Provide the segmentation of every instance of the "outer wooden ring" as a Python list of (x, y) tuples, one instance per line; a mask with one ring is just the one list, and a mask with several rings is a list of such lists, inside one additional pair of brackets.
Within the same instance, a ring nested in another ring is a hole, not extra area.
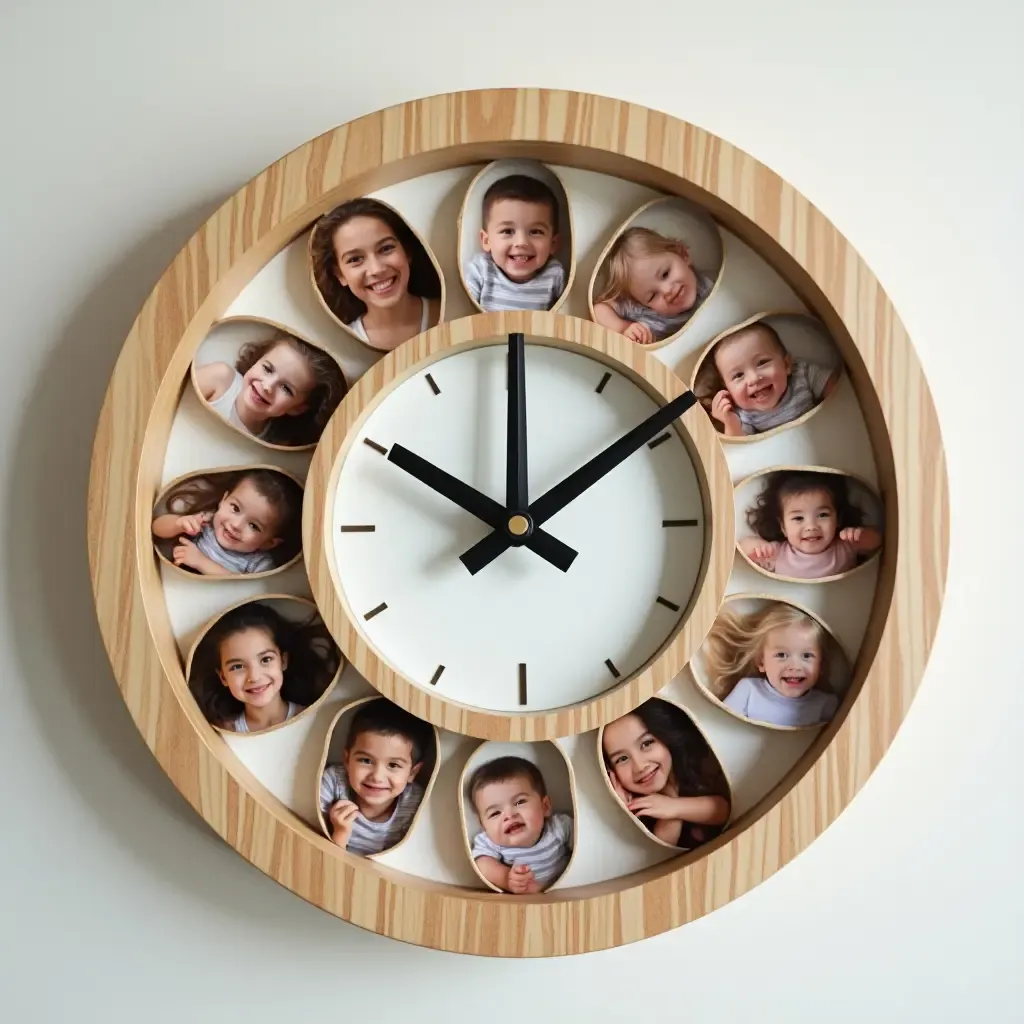
[[(849, 471), (814, 465), (787, 465), (770, 466), (750, 474), (734, 484), (734, 494), (738, 495), (740, 489), (756, 479), (778, 472), (798, 471), (841, 476), (853, 481), (866, 490), (878, 503), (879, 509), (884, 513), (881, 499), (877, 493), (875, 487), (862, 477)], [(738, 536), (736, 542), (736, 550), (741, 559), (753, 570), (765, 577), (787, 583), (816, 585), (846, 579), (872, 564), (879, 558), (885, 545), (885, 538), (883, 534), (882, 546), (857, 565), (843, 572), (827, 576), (813, 578), (791, 577), (766, 570), (750, 559), (740, 546)]]
[[(841, 716), (855, 677), (855, 663), (850, 657), (849, 652), (822, 617), (804, 605), (790, 598), (767, 593), (738, 592), (728, 595), (722, 606), (732, 602), (755, 600), (788, 605), (811, 618), (820, 625), (842, 655), (850, 672), (850, 684), (844, 692), (838, 693), (839, 705), (835, 718)], [(780, 732), (800, 732), (823, 729), (828, 723), (795, 726), (779, 725), (747, 718), (729, 707), (708, 688), (703, 671), (699, 672), (691, 662), (689, 670), (698, 691), (712, 704), (735, 719), (752, 727)]]
[(484, 739), (507, 741), (554, 739), (588, 731), (621, 716), (670, 683), (696, 651), (711, 626), (725, 592), (734, 559), (734, 517), (726, 522), (726, 508), (732, 516), (733, 490), (728, 467), (709, 418), (696, 404), (673, 424), (688, 449), (701, 485), (704, 526), (704, 551), (701, 573), (690, 601), (682, 612), (675, 632), (646, 666), (592, 699), (555, 710), (526, 713), (488, 711), (464, 705), (415, 685), (369, 645), (359, 627), (359, 616), (346, 603), (331, 554), (333, 506), (338, 475), (364, 421), (399, 383), (456, 349), (464, 350), (499, 341), (518, 330), (542, 343), (577, 350), (626, 375), (662, 404), (687, 392), (681, 381), (663, 364), (623, 337), (593, 323), (552, 313), (519, 311), (476, 315), (440, 325), (396, 348), (357, 381), (326, 427), (309, 468), (303, 512), (303, 551), (313, 594), (328, 627), (351, 664), (378, 691), (413, 714), (440, 727)]
[[(608, 948), (663, 933), (725, 905), (775, 873), (807, 847), (853, 799), (889, 746), (921, 680), (940, 616), (948, 554), (947, 477), (936, 412), (916, 354), (888, 297), (853, 247), (810, 202), (761, 163), (712, 134), (662, 113), (612, 99), (567, 91), (506, 89), (443, 94), (378, 111), (330, 131), (276, 161), (221, 206), (175, 257), (145, 302), (117, 361), (99, 418), (91, 463), (88, 521), (90, 567), (99, 624), (118, 685), (141, 734), (176, 787), (217, 834), (259, 869), (309, 902), (370, 931), (437, 949), (500, 956), (551, 956)], [(324, 211), (344, 200), (424, 173), (525, 153), (546, 161), (618, 176), (703, 202), (721, 224), (770, 262), (825, 324), (839, 347), (866, 420), (886, 510), (886, 538), (877, 593), (847, 704), (771, 794), (734, 822), (729, 832), (698, 850), (617, 880), (513, 900), (422, 880), (371, 863), (352, 864), (256, 780), (203, 718), (188, 695), (156, 565), (149, 553), (148, 523), (181, 385), (200, 340), (255, 273)]]
[[(786, 318), (819, 322), (819, 318), (799, 310), (770, 310), (758, 313), (722, 331), (707, 344), (697, 358), (691, 378), (691, 388), (695, 387), (698, 374), (700, 369), (712, 350), (719, 342), (752, 325), (773, 318)], [(728, 436), (716, 429), (716, 435), (723, 444), (747, 444), (759, 442), (805, 423), (813, 417), (836, 393), (837, 383), (832, 392), (799, 417), (763, 432), (740, 436)], [(838, 367), (841, 379), (845, 371), (845, 363)]]

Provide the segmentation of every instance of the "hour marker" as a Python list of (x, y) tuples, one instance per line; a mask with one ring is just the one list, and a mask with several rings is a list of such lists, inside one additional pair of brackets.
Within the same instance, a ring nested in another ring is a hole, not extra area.
[(385, 601), (372, 609), (364, 615), (364, 619), (368, 621), (385, 610), (388, 607)]
[(364, 533), (375, 532), (375, 525), (366, 524), (364, 525), (347, 525), (343, 524), (340, 528), (341, 533)]
[(610, 380), (612, 376), (610, 372), (606, 372), (595, 389), (598, 394), (602, 393), (607, 384)]
[(444, 665), (439, 665), (435, 671), (430, 681), (430, 685), (436, 685), (439, 679), (444, 671), (445, 667)]
[(434, 379), (430, 373), (427, 373), (425, 376), (426, 381), (435, 395), (440, 394), (440, 389), (436, 383)]
[(386, 455), (387, 453), (387, 448), (381, 445), (369, 438), (364, 438), (363, 443), (381, 454)]
[(662, 521), (662, 527), (683, 527), (698, 526), (698, 519), (678, 519), (676, 520), (668, 519)]
[(527, 705), (527, 684), (526, 663), (520, 663), (518, 667), (519, 681), (519, 705)]
[(669, 440), (671, 436), (670, 432), (665, 432), (648, 443), (648, 447), (652, 449)]
[(670, 609), (670, 610), (678, 612), (680, 610), (680, 606), (668, 600), (661, 596), (657, 596), (656, 602)]
[(614, 664), (610, 659), (606, 659), (605, 664), (610, 672), (616, 679), (620, 678), (620, 673)]

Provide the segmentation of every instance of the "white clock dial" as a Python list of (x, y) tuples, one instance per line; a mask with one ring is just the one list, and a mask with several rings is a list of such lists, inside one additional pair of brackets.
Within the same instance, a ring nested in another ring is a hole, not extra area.
[[(408, 680), (430, 692), (472, 707), (504, 712), (549, 710), (592, 698), (636, 673), (673, 637), (700, 578), (704, 550), (704, 510), (697, 470), (675, 426), (660, 433), (542, 525), (544, 530), (579, 553), (565, 573), (525, 546), (510, 548), (473, 576), (458, 557), (491, 532), (491, 528), (388, 460), (385, 453), (396, 443), (505, 506), (507, 346), (502, 338), (496, 344), (454, 351), (417, 372), (386, 394), (364, 421), (344, 457), (336, 480), (329, 547), (342, 597), (369, 645)], [(661, 407), (629, 378), (577, 348), (558, 348), (527, 340), (525, 362), (530, 502), (535, 500)]]

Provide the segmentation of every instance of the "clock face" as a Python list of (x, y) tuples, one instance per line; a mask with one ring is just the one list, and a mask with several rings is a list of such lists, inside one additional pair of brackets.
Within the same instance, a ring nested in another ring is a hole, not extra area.
[[(626, 680), (649, 662), (678, 630), (701, 577), (705, 539), (701, 478), (674, 421), (541, 525), (541, 529), (577, 553), (565, 572), (525, 546), (511, 546), (473, 574), (459, 557), (492, 532), (492, 528), (390, 460), (397, 444), (504, 506), (506, 494), (508, 347), (503, 337), (491, 344), (455, 350), (415, 371), (381, 398), (350, 441), (334, 481), (328, 549), (336, 581), (353, 623), (373, 650), (414, 685), (460, 704), (499, 712), (542, 711), (586, 701)], [(529, 498), (532, 503), (662, 407), (624, 373), (596, 359), (583, 346), (557, 347), (526, 337), (525, 376)]]

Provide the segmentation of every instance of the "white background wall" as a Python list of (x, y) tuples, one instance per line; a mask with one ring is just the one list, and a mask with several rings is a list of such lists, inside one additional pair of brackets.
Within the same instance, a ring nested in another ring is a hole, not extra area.
[[(1021, 569), (1020, 415), (1024, 341), (1013, 301), (1023, 293), (1024, 13), (1016, 0), (868, 0), (840, 5), (813, 0), (648, 3), (521, 0), (484, 15), (482, 2), (198, 0), (159, 4), (127, 0), (0, 3), (0, 375), (2, 632), (0, 636), (0, 1018), (9, 1021), (272, 1021), (384, 1016), (412, 1021), (616, 1019), (805, 1021), (1022, 1020), (1022, 679), (1016, 575)], [(445, 956), (362, 933), (298, 901), (217, 841), (162, 776), (120, 702), (94, 625), (85, 549), (85, 496), (92, 431), (111, 367), (140, 303), (174, 253), (221, 201), (276, 157), (332, 126), (389, 104), (445, 90), (518, 85), (577, 88), (659, 107), (719, 134), (767, 163), (822, 208), (866, 258), (893, 298), (916, 343), (940, 409), (952, 485), (953, 540), (945, 615), (924, 685), (888, 756), (842, 818), (793, 864), (743, 899), (684, 929), (628, 948), (559, 961), (511, 962)]]

